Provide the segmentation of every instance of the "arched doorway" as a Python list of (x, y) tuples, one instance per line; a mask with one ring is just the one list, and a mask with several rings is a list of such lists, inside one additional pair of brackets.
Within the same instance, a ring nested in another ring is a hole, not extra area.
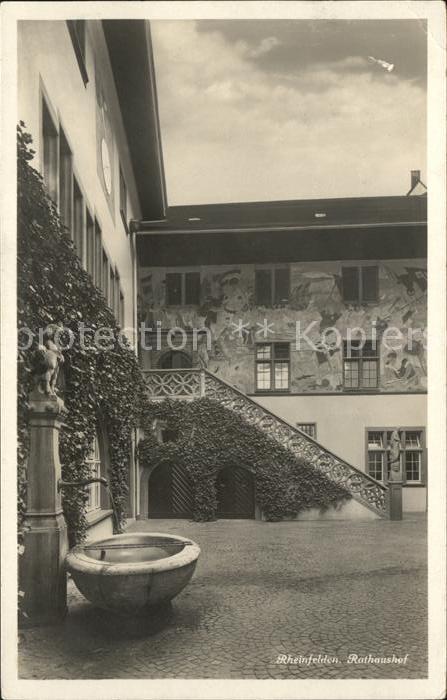
[(218, 518), (255, 518), (254, 478), (252, 474), (249, 470), (239, 467), (225, 467), (219, 471), (216, 482), (217, 500), (217, 510), (216, 514)]
[(180, 351), (172, 350), (162, 355), (159, 362), (159, 367), (162, 369), (171, 369), (192, 368), (192, 362), (191, 358), (187, 353)]
[(189, 478), (185, 470), (177, 465), (165, 462), (155, 468), (152, 472), (149, 478), (148, 513), (148, 518), (191, 518), (193, 501), (192, 490)]

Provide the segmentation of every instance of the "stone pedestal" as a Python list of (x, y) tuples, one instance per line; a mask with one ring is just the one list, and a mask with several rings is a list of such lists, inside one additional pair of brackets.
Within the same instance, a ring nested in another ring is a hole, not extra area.
[(19, 575), (20, 579), (20, 589), (24, 591), (23, 608), (27, 616), (25, 624), (33, 625), (54, 623), (61, 620), (66, 613), (66, 584), (65, 557), (68, 551), (68, 542), (66, 525), (62, 510), (61, 495), (58, 490), (58, 482), (61, 477), (61, 467), (59, 457), (59, 430), (66, 412), (63, 401), (56, 396), (48, 396), (35, 389), (30, 396), (29, 430), (30, 434), (30, 445), (27, 469), (27, 509), (25, 522), (24, 553), (20, 559)]
[(394, 481), (388, 481), (389, 514), (390, 520), (402, 520), (402, 482)]

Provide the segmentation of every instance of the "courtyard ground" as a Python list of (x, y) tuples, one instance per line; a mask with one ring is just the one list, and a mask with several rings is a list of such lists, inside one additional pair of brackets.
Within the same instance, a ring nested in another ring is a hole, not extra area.
[[(60, 626), (21, 630), (18, 674), (25, 679), (188, 678), (327, 678), (423, 678), (427, 676), (427, 596), (425, 519), (411, 513), (401, 522), (378, 521), (358, 522), (268, 522), (225, 520), (203, 524), (180, 520), (156, 520), (133, 523), (129, 529), (179, 534), (196, 540), (203, 549), (193, 580), (173, 602), (171, 610), (157, 619), (140, 619), (123, 623), (109, 614), (94, 609), (69, 581), (69, 615)], [(347, 663), (348, 654), (377, 657), (408, 656), (405, 664)], [(322, 655), (317, 663), (279, 664), (278, 656), (306, 657)], [(324, 654), (338, 659), (338, 663), (323, 663)]]

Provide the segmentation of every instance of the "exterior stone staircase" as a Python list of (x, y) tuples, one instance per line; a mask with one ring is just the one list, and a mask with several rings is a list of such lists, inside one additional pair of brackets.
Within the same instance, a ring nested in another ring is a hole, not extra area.
[(317, 470), (325, 474), (328, 479), (346, 488), (355, 500), (384, 519), (389, 517), (389, 488), (334, 454), (315, 440), (288, 422), (277, 416), (225, 381), (203, 369), (170, 369), (168, 370), (150, 370), (143, 372), (150, 400), (178, 399), (191, 400), (205, 396), (210, 399), (235, 412), (250, 424), (266, 432), (281, 445)]

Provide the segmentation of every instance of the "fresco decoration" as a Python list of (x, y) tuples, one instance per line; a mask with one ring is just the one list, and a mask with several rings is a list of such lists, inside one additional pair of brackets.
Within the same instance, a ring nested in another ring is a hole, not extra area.
[[(211, 348), (200, 347), (192, 354), (195, 362), (247, 394), (255, 391), (255, 347), (258, 342), (290, 341), (290, 392), (343, 392), (343, 349), (338, 339), (346, 337), (349, 328), (361, 328), (370, 339), (373, 327), (377, 335), (380, 360), (379, 390), (383, 392), (410, 391), (425, 391), (427, 370), (423, 335), (426, 329), (427, 275), (423, 262), (418, 260), (385, 261), (379, 264), (379, 297), (377, 302), (366, 304), (348, 304), (342, 300), (341, 263), (323, 262), (291, 264), (289, 305), (277, 307), (257, 306), (255, 302), (255, 265), (201, 267), (201, 300), (198, 306), (165, 306), (165, 268), (144, 268), (140, 270), (140, 317), (148, 326), (159, 322), (164, 330), (175, 326), (185, 329), (208, 328), (212, 336)], [(382, 338), (392, 331), (402, 333), (402, 340), (396, 343), (389, 335), (385, 346)], [(153, 351), (145, 367), (156, 367), (160, 353)], [(297, 342), (297, 325), (312, 343)]]

